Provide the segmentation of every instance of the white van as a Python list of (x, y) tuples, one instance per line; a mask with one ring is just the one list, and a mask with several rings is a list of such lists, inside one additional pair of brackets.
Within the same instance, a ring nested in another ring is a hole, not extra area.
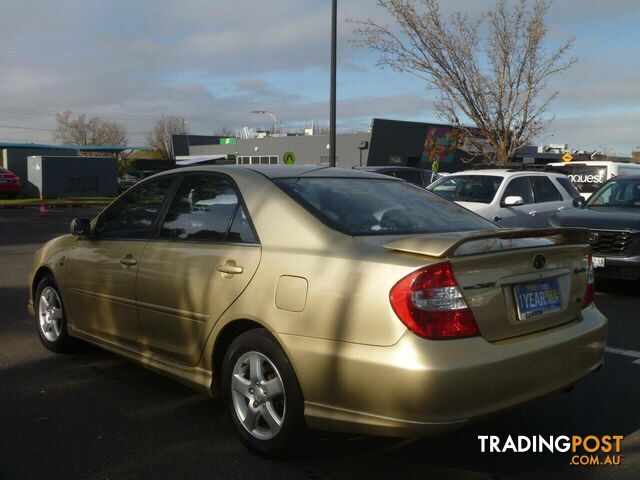
[(602, 184), (611, 178), (618, 176), (634, 174), (640, 174), (640, 164), (608, 161), (577, 161), (565, 163), (563, 162), (548, 164), (551, 166), (560, 168), (563, 172), (567, 174), (576, 188), (585, 199), (589, 198)]

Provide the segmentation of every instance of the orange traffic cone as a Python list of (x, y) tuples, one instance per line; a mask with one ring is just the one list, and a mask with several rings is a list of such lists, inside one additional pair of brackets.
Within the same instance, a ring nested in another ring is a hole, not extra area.
[(43, 201), (40, 202), (39, 215), (40, 217), (44, 217), (48, 216), (47, 212), (46, 211), (45, 206)]

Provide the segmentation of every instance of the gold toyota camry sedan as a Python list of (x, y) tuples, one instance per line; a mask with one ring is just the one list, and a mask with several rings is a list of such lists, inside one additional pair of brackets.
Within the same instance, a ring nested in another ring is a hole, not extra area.
[(197, 388), (225, 398), (240, 438), (252, 450), (268, 456), (285, 453), (303, 427), (393, 436), (434, 435), (462, 427), (474, 420), (570, 387), (601, 365), (608, 321), (593, 304), (593, 273), (586, 229), (504, 229), (447, 200), (397, 179), (361, 171), (322, 167), (214, 166), (179, 169), (150, 177), (128, 190), (94, 219), (74, 219), (70, 234), (51, 240), (37, 251), (31, 276), (30, 310), (35, 316), (40, 340), (53, 352), (69, 351), (80, 338)]

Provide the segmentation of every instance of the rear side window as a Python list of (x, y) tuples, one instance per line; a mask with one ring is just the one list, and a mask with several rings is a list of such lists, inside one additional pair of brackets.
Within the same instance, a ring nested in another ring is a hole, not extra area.
[(239, 243), (258, 243), (250, 223), (243, 207), (239, 205), (230, 228), (227, 240), (228, 242)]
[(423, 181), (421, 173), (419, 171), (415, 171), (397, 170), (395, 176), (415, 185), (423, 186)]
[(147, 182), (129, 191), (114, 204), (105, 211), (98, 219), (93, 233), (94, 237), (102, 239), (137, 239), (148, 238), (151, 234), (152, 227), (167, 194), (176, 177), (166, 177), (153, 181)]
[(534, 199), (530, 179), (532, 177), (518, 177), (511, 180), (507, 186), (503, 195), (502, 201), (504, 201), (507, 197), (512, 196), (518, 196), (522, 198), (525, 205), (534, 203)]
[(498, 189), (503, 181), (503, 177), (487, 175), (457, 175), (446, 177), (444, 180), (440, 181), (429, 190), (451, 200), (458, 201), (484, 203), (488, 204), (492, 202)]
[(551, 180), (547, 177), (541, 176), (533, 176), (531, 179), (536, 203), (541, 203), (557, 201), (562, 201), (562, 196), (558, 190), (553, 184)]
[(577, 198), (581, 196), (571, 181), (568, 177), (555, 177), (558, 182), (569, 195), (572, 198)]
[(273, 182), (323, 222), (335, 229), (351, 235), (393, 235), (450, 232), (489, 229), (496, 229), (496, 225), (450, 201), (404, 182), (357, 178), (303, 178), (277, 179)]
[(180, 186), (164, 220), (160, 234), (161, 237), (180, 240), (224, 241), (238, 205), (238, 198), (232, 185), (226, 179), (207, 175), (208, 176), (187, 177)]

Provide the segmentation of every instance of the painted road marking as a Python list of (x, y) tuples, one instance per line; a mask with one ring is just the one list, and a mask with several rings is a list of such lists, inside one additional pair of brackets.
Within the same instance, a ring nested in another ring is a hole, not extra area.
[(635, 351), (626, 349), (622, 349), (613, 347), (605, 347), (605, 352), (634, 358), (637, 359), (632, 364), (640, 364), (640, 352)]

